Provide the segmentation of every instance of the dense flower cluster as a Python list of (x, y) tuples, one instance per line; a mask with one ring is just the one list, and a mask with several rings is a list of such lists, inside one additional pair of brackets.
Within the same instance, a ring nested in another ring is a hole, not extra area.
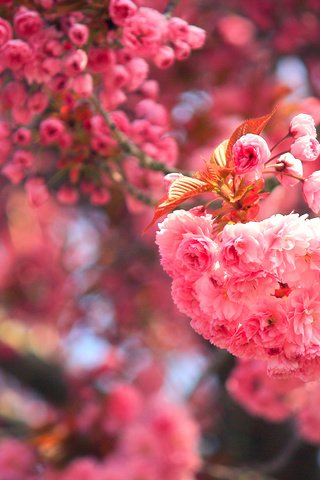
[(317, 407), (319, 401), (320, 389), (319, 381), (304, 383), (295, 378), (278, 379), (267, 375), (266, 366), (264, 362), (257, 360), (239, 360), (236, 366), (231, 373), (226, 384), (228, 391), (236, 401), (242, 405), (248, 412), (254, 415), (262, 417), (269, 421), (276, 422), (280, 422), (290, 418), (294, 419), (298, 434), (308, 442), (318, 444), (320, 441), (319, 429), (320, 419), (319, 410)]
[[(231, 161), (227, 159), (228, 146), (224, 143), (214, 153), (219, 172), (206, 177), (196, 174), (195, 186), (200, 192), (212, 179), (213, 191), (225, 201), (218, 215), (206, 213), (204, 209), (194, 209), (189, 212), (182, 210), (172, 213), (160, 224), (157, 239), (163, 267), (173, 279), (172, 296), (179, 309), (191, 317), (193, 328), (216, 345), (242, 358), (265, 360), (272, 375), (295, 375), (307, 380), (315, 378), (320, 372), (320, 297), (316, 286), (320, 278), (320, 220), (292, 214), (285, 216), (277, 214), (259, 222), (244, 216), (237, 216), (239, 208), (245, 214), (252, 206), (241, 190), (247, 181), (246, 192), (250, 192), (250, 182), (256, 182), (270, 166), (276, 174), (279, 170), (284, 177), (304, 182), (304, 192), (307, 202), (317, 211), (317, 192), (311, 180), (319, 172), (315, 172), (306, 180), (301, 176), (302, 161), (314, 161), (319, 155), (320, 149), (312, 116), (301, 114), (292, 119), (290, 130), (295, 139), (290, 147), (292, 153), (271, 156), (267, 143), (261, 136), (251, 133), (240, 136), (233, 144)], [(182, 196), (184, 200), (189, 183), (180, 177), (173, 180), (168, 193), (168, 205), (181, 184), (185, 186)]]
[[(168, 17), (152, 8), (140, 7), (130, 0), (111, 0), (108, 10), (104, 7), (89, 6), (86, 14), (59, 4), (46, 5), (41, 12), (22, 6), (11, 5), (0, 9), (0, 72), (1, 84), (0, 107), (0, 152), (1, 173), (14, 184), (24, 182), (32, 200), (36, 205), (46, 200), (49, 190), (55, 190), (58, 200), (72, 205), (83, 195), (96, 205), (106, 204), (110, 199), (110, 185), (117, 182), (126, 191), (127, 183), (134, 186), (129, 191), (137, 189), (160, 192), (162, 175), (153, 171), (168, 167), (176, 162), (177, 150), (175, 140), (168, 136), (169, 118), (167, 110), (158, 100), (159, 86), (156, 81), (148, 78), (150, 60), (159, 68), (170, 67), (175, 59), (182, 60), (188, 57), (192, 49), (199, 48), (204, 44), (205, 31), (177, 17)], [(148, 166), (151, 171), (146, 171), (145, 159), (148, 155), (160, 164), (152, 166), (149, 159)], [(119, 171), (118, 163), (126, 158), (124, 168)], [(123, 142), (130, 146), (123, 150)]]
[[(54, 468), (50, 463), (51, 455), (48, 460), (44, 454), (47, 450), (42, 446), (41, 437), (33, 442), (39, 447), (33, 448), (10, 438), (0, 445), (0, 469), (5, 478), (33, 480), (40, 469), (45, 480), (70, 480), (76, 478), (98, 480), (108, 479), (117, 480), (130, 479), (161, 480), (165, 477), (169, 480), (191, 480), (200, 463), (197, 451), (198, 429), (187, 409), (166, 400), (159, 394), (143, 398), (138, 388), (125, 384), (117, 384), (103, 402), (91, 394), (90, 399), (78, 414), (73, 423), (77, 432), (73, 432), (79, 442), (86, 437), (89, 446), (89, 438), (95, 438), (99, 443), (90, 447), (99, 452), (99, 456), (92, 454), (72, 461), (62, 469)], [(59, 440), (66, 443), (63, 454), (67, 451), (68, 433), (64, 426), (64, 434)], [(15, 455), (19, 457), (16, 461), (13, 460)]]

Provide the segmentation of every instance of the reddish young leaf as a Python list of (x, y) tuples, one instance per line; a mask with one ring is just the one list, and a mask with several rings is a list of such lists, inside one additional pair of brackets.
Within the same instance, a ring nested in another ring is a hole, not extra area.
[(255, 118), (249, 119), (242, 123), (233, 133), (230, 138), (227, 146), (226, 153), (227, 162), (230, 162), (232, 158), (232, 150), (233, 146), (240, 137), (248, 133), (256, 134), (259, 135), (271, 119), (275, 112), (277, 107), (275, 107), (271, 113), (267, 115)]
[(159, 218), (168, 213), (183, 202), (195, 196), (212, 190), (212, 185), (208, 183), (197, 178), (183, 176), (178, 178), (171, 183), (169, 190), (168, 195), (161, 200), (160, 201), (156, 209), (152, 220), (145, 230), (151, 227)]

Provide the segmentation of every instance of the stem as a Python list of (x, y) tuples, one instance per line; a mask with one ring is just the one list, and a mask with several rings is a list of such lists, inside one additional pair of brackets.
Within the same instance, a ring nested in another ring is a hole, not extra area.
[(267, 476), (264, 474), (254, 470), (247, 469), (221, 465), (212, 465), (212, 466), (205, 468), (203, 472), (208, 475), (215, 480), (245, 480), (243, 479), (250, 480), (277, 480), (273, 477)]
[(269, 461), (260, 464), (256, 466), (259, 472), (270, 474), (277, 472), (286, 465), (295, 452), (301, 444), (301, 441), (294, 431), (291, 436), (288, 440), (283, 450), (275, 457)]
[(283, 141), (291, 136), (289, 131), (286, 135), (273, 146), (270, 151), (272, 152), (276, 147), (280, 145)]
[(148, 206), (156, 207), (158, 203), (157, 200), (149, 196), (126, 180), (124, 176), (121, 172), (117, 171), (112, 171), (107, 167), (105, 165), (105, 170), (113, 182), (122, 186), (126, 190), (134, 197), (141, 202)]
[(164, 12), (164, 15), (167, 17), (171, 17), (175, 8), (176, 8), (180, 1), (181, 0), (169, 0), (169, 1), (166, 8)]
[[(95, 107), (97, 111), (101, 114), (107, 125), (110, 129), (113, 136), (117, 141), (120, 147), (122, 147), (124, 151), (135, 157), (139, 159), (141, 166), (155, 171), (161, 171), (166, 174), (171, 173), (177, 173), (178, 170), (170, 167), (163, 163), (153, 158), (148, 155), (141, 149), (136, 145), (122, 132), (118, 129), (116, 125), (113, 121), (109, 113), (103, 109), (101, 103), (97, 97), (93, 95), (91, 98), (91, 102)], [(185, 175), (190, 176), (190, 172), (180, 172)]]
[(269, 159), (265, 164), (266, 165), (276, 158), (286, 153), (288, 153), (288, 150), (284, 151), (283, 151), (277, 154), (276, 154)]

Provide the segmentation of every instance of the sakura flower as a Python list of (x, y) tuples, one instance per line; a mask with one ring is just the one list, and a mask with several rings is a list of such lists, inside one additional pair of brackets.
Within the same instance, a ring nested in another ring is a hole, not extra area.
[(151, 8), (141, 7), (136, 14), (130, 17), (125, 23), (123, 33), (123, 42), (126, 47), (133, 52), (142, 56), (155, 54), (158, 50), (160, 46), (164, 41), (167, 34), (167, 21), (165, 17), (157, 11)]
[(209, 270), (213, 267), (215, 261), (217, 260), (218, 248), (216, 243), (208, 237), (201, 235), (185, 234), (184, 237), (179, 246), (176, 253), (176, 261), (180, 271), (181, 268), (181, 273), (187, 276), (189, 272), (194, 274), (198, 273), (202, 273)]
[(301, 113), (293, 117), (290, 124), (289, 130), (291, 135), (296, 139), (303, 136), (308, 135), (312, 137), (316, 138), (317, 134), (315, 126), (315, 122), (312, 116), (308, 114)]
[(246, 224), (226, 225), (221, 235), (220, 254), (220, 261), (227, 271), (235, 273), (239, 275), (249, 272), (259, 272), (262, 268), (262, 263), (266, 249), (266, 245), (263, 234), (258, 223), (256, 222), (249, 222)]
[(61, 120), (54, 118), (48, 118), (41, 122), (40, 127), (40, 136), (42, 143), (46, 144), (50, 144), (59, 140), (64, 132), (65, 129), (64, 124)]
[(110, 15), (113, 22), (117, 25), (121, 26), (125, 25), (126, 21), (131, 17), (137, 12), (137, 5), (133, 1), (129, 0), (111, 0), (109, 7)]
[(276, 169), (277, 173), (277, 177), (281, 183), (285, 186), (293, 186), (299, 182), (299, 178), (302, 178), (303, 174), (303, 166), (301, 160), (296, 159), (290, 152), (283, 154), (278, 158)]
[(253, 134), (246, 134), (236, 141), (233, 147), (233, 156), (235, 168), (235, 172), (240, 175), (249, 173), (257, 178), (261, 175), (263, 167), (271, 155), (269, 148), (265, 140), (261, 136)]
[(14, 27), (17, 35), (23, 38), (28, 38), (38, 33), (42, 26), (43, 22), (38, 12), (21, 7), (14, 17)]
[(32, 51), (28, 43), (18, 39), (10, 40), (2, 47), (1, 54), (3, 57), (4, 66), (14, 71), (17, 71), (24, 67), (30, 60), (32, 56)]
[(156, 241), (159, 247), (162, 265), (169, 275), (173, 275), (176, 270), (175, 257), (181, 241), (184, 237), (185, 234), (205, 235), (210, 238), (211, 234), (211, 222), (212, 218), (211, 215), (196, 216), (187, 211), (172, 212), (159, 226), (159, 230), (157, 234)]
[(280, 422), (289, 417), (292, 413), (292, 407), (290, 399), (290, 394), (301, 385), (300, 380), (291, 378), (285, 379), (272, 378), (268, 376), (265, 362), (256, 360), (244, 361), (237, 361), (236, 366), (231, 373), (226, 384), (228, 392), (232, 395), (232, 397), (250, 413), (275, 422)]
[(316, 160), (320, 154), (320, 147), (319, 143), (316, 138), (310, 135), (305, 135), (296, 139), (294, 143), (292, 144), (290, 148), (292, 155), (302, 161), (309, 162)]
[(1, 47), (8, 41), (12, 38), (12, 29), (10, 24), (4, 19), (0, 17), (0, 47)]
[(68, 34), (69, 37), (72, 42), (76, 45), (80, 47), (86, 44), (88, 40), (89, 36), (89, 30), (87, 26), (82, 24), (76, 23), (74, 23), (70, 28)]

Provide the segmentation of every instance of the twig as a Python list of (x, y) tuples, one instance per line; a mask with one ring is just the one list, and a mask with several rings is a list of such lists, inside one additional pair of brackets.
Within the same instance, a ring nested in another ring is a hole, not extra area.
[[(101, 103), (97, 97), (93, 95), (90, 100), (101, 115), (110, 129), (113, 136), (117, 141), (120, 146), (126, 152), (135, 157), (139, 159), (141, 166), (155, 171), (161, 171), (167, 174), (170, 173), (177, 173), (179, 170), (172, 168), (161, 162), (153, 158), (146, 154), (143, 150), (138, 147), (122, 132), (118, 129), (116, 125), (113, 121), (109, 113), (103, 109)], [(190, 175), (190, 172), (179, 172), (185, 175)]]
[(181, 0), (169, 0), (169, 1), (166, 8), (164, 12), (164, 14), (166, 17), (170, 17), (173, 13), (174, 9), (176, 8), (180, 1)]
[(121, 173), (117, 171), (113, 171), (106, 166), (104, 168), (108, 175), (114, 183), (120, 185), (126, 190), (134, 197), (141, 202), (148, 206), (156, 207), (158, 203), (157, 200), (147, 195), (141, 190), (130, 183), (126, 179)]
[(202, 472), (208, 475), (214, 480), (277, 480), (273, 477), (267, 476), (263, 473), (254, 470), (250, 470), (245, 468), (235, 467), (220, 465), (210, 465), (210, 467), (205, 468)]
[(293, 430), (292, 434), (286, 443), (284, 449), (276, 456), (269, 461), (267, 461), (264, 463), (260, 463), (253, 467), (259, 471), (264, 473), (272, 474), (278, 471), (287, 464), (289, 460), (301, 444), (301, 441), (294, 429), (294, 426), (292, 426)]

